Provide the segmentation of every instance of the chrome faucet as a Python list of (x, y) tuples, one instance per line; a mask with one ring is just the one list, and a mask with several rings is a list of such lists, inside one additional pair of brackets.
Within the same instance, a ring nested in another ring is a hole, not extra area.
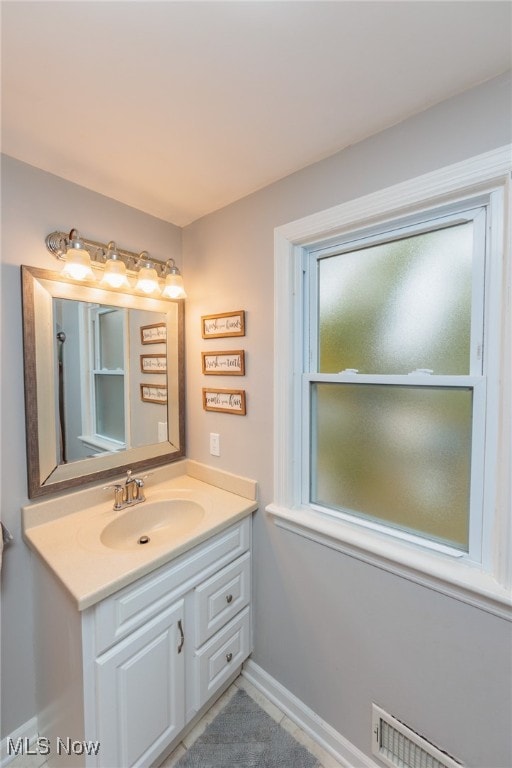
[(145, 501), (145, 496), (143, 491), (144, 483), (144, 478), (132, 477), (132, 471), (128, 470), (124, 483), (118, 483), (106, 486), (104, 489), (114, 489), (114, 502), (113, 509), (117, 511), (129, 506)]

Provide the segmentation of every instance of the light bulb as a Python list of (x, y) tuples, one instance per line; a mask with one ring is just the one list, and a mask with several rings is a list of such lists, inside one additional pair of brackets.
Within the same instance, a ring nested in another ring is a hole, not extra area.
[(117, 253), (112, 252), (105, 265), (105, 271), (101, 283), (113, 288), (129, 287), (129, 283), (126, 272), (126, 266)]
[(156, 271), (151, 262), (147, 261), (145, 266), (143, 266), (139, 269), (137, 282), (135, 288), (147, 294), (155, 293), (158, 288), (158, 276)]
[(172, 299), (177, 299), (186, 298), (187, 295), (184, 288), (182, 276), (177, 271), (169, 273), (166, 277), (165, 284), (161, 295)]
[(66, 263), (62, 271), (63, 275), (79, 281), (88, 280), (94, 281), (96, 279), (92, 269), (90, 256), (87, 250), (84, 246), (76, 230), (72, 230), (70, 234), (70, 241), (67, 249), (66, 258)]

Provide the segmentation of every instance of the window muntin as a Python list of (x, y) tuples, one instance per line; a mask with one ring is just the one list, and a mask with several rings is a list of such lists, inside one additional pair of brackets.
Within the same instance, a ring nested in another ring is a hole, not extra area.
[[(427, 213), (422, 221), (366, 236), (361, 232), (339, 244), (305, 252), (305, 271), (309, 288), (305, 293), (305, 359), (311, 368), (304, 371), (303, 405), (309, 416), (303, 432), (302, 502), (356, 522), (412, 537), (419, 542), (481, 561), (482, 486), (474, 471), (482, 451), (475, 449), (475, 439), (484, 440), (485, 396), (473, 397), (475, 383), (482, 384), (483, 308), (485, 261), (485, 207), (445, 217)], [(453, 482), (442, 505), (435, 503), (441, 492), (435, 489), (435, 479), (446, 487), (451, 477)], [(355, 495), (347, 476), (352, 472), (359, 476)], [(386, 424), (390, 438), (389, 448), (378, 432)], [(416, 451), (407, 455), (406, 446), (415, 434)], [(361, 401), (351, 415), (348, 400)], [(360, 455), (354, 468), (355, 445)], [(397, 442), (402, 444), (400, 450), (390, 450)], [(390, 492), (385, 489), (396, 489), (395, 500)], [(402, 473), (408, 472), (407, 484)]]

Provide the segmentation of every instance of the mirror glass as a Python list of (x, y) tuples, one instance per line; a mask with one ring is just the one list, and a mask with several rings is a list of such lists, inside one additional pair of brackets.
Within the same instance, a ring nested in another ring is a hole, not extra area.
[(184, 455), (183, 302), (136, 296), (124, 291), (113, 291), (98, 287), (95, 283), (75, 283), (54, 272), (22, 267), (28, 475), (30, 497), (79, 485), (84, 481), (106, 478), (129, 468), (136, 471), (180, 458)]

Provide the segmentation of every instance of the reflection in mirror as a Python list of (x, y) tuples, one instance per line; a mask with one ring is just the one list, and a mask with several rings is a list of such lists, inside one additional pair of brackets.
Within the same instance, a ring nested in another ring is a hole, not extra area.
[(165, 327), (166, 315), (162, 313), (57, 298), (53, 298), (53, 311), (56, 351), (55, 390), (58, 396), (58, 450), (57, 463), (65, 463), (112, 451), (118, 451), (164, 441), (168, 438), (166, 401), (159, 402), (150, 407), (139, 397), (140, 385), (146, 382), (163, 387), (167, 384), (167, 358), (165, 338), (157, 339), (151, 355), (145, 354), (147, 349), (142, 343), (140, 329), (148, 326)]
[(183, 371), (183, 303), (135, 296), (127, 292), (105, 290), (86, 284), (78, 285), (53, 272), (22, 267), (29, 496), (36, 496), (116, 474), (128, 467), (138, 470), (184, 456)]

